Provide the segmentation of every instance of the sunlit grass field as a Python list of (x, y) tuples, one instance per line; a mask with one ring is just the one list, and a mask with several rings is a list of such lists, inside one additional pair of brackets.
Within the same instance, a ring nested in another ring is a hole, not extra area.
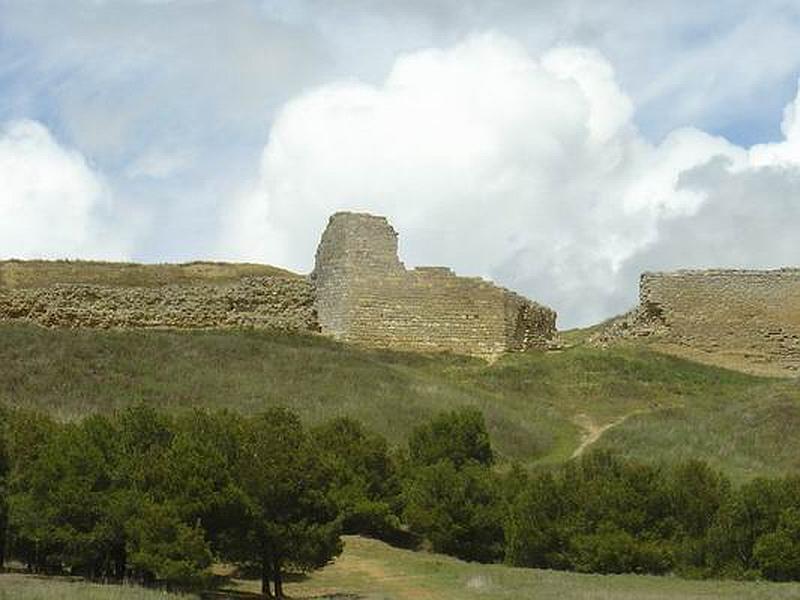
[[(323, 569), (286, 585), (286, 593), (292, 598), (321, 600), (325, 598), (376, 600), (631, 600), (781, 600), (800, 599), (800, 584), (723, 581), (693, 581), (676, 578), (630, 575), (591, 575), (470, 563), (441, 555), (397, 549), (378, 541), (349, 536), (345, 540), (345, 551), (335, 562)], [(200, 596), (182, 596), (154, 590), (122, 586), (108, 586), (18, 575), (0, 575), (0, 600), (198, 600)], [(256, 598), (258, 581), (234, 581), (230, 587), (236, 598)], [(206, 597), (225, 598), (225, 593)]]
[(631, 457), (652, 461), (693, 457), (705, 459), (738, 479), (800, 471), (800, 386), (796, 381), (764, 378), (707, 366), (633, 346), (605, 349), (578, 345), (560, 352), (509, 355), (492, 364), (476, 359), (447, 355), (424, 355), (364, 350), (312, 335), (296, 335), (256, 331), (126, 331), (50, 330), (25, 325), (2, 325), (0, 329), (0, 403), (44, 410), (66, 420), (94, 412), (107, 412), (142, 402), (177, 412), (195, 407), (223, 408), (252, 413), (274, 404), (294, 408), (309, 424), (342, 415), (354, 416), (400, 445), (412, 428), (437, 412), (467, 405), (482, 409), (502, 460), (517, 460), (530, 465), (549, 465), (568, 459), (589, 433), (613, 423), (591, 446), (616, 448)]

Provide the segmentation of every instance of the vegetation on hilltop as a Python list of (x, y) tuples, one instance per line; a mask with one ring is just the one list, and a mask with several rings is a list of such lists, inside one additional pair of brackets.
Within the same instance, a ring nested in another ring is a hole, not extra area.
[(295, 273), (276, 267), (251, 263), (194, 262), (179, 264), (151, 264), (74, 260), (47, 261), (43, 260), (0, 260), (0, 288), (26, 288), (49, 287), (58, 284), (90, 284), (129, 287), (153, 287), (167, 285), (230, 283), (249, 276), (262, 276), (301, 277)]

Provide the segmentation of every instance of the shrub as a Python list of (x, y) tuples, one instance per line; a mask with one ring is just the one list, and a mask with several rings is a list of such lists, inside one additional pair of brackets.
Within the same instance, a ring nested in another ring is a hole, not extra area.
[(471, 407), (438, 415), (428, 423), (416, 428), (411, 434), (408, 442), (411, 461), (418, 465), (433, 465), (442, 460), (449, 460), (458, 468), (469, 462), (476, 462), (487, 467), (493, 463), (494, 457), (488, 432), (481, 412)]

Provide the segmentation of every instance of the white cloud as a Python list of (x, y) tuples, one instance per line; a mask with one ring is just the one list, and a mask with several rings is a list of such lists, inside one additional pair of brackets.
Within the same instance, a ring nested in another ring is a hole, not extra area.
[(108, 202), (104, 183), (79, 153), (64, 148), (56, 142), (46, 127), (36, 121), (18, 120), (0, 126), (0, 258), (28, 258), (43, 257), (52, 258), (101, 256), (110, 257), (123, 255), (121, 243), (106, 236), (100, 226), (100, 220)]
[[(759, 165), (793, 162), (797, 108), (788, 110), (783, 124), (787, 141), (749, 151), (693, 128), (675, 130), (657, 145), (648, 142), (634, 126), (632, 102), (617, 84), (611, 65), (595, 51), (565, 47), (549, 51), (536, 60), (520, 45), (500, 35), (482, 35), (445, 50), (423, 50), (400, 56), (380, 86), (345, 81), (316, 89), (287, 103), (278, 115), (263, 153), (261, 181), (234, 206), (220, 247), (223, 254), (276, 262), (299, 270), (309, 270), (318, 237), (329, 214), (339, 209), (362, 210), (388, 215), (401, 234), (401, 252), (409, 264), (446, 264), (462, 273), (488, 276), (557, 308), (563, 325), (587, 324), (625, 309), (636, 297), (634, 272), (661, 263), (680, 263), (681, 257), (735, 264), (747, 250), (740, 248), (724, 262), (725, 248), (743, 222), (724, 218), (729, 205), (717, 194), (723, 183), (753, 176)], [(769, 215), (774, 233), (747, 237), (747, 244), (760, 244), (758, 256), (769, 263), (767, 247), (780, 245), (779, 259), (800, 262), (797, 245), (785, 242), (798, 229), (796, 199), (775, 204), (772, 194), (788, 187), (748, 180), (748, 189), (766, 195), (756, 198), (737, 197), (736, 207)], [(711, 228), (694, 254), (686, 223), (702, 223)], [(756, 203), (772, 205), (765, 213)]]

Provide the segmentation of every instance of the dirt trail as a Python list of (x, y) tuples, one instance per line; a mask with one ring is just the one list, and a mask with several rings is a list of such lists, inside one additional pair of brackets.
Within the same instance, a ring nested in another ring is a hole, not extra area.
[(582, 455), (587, 449), (598, 441), (606, 431), (621, 424), (634, 415), (650, 412), (649, 410), (638, 409), (624, 415), (612, 421), (602, 425), (599, 425), (592, 420), (590, 416), (584, 413), (578, 414), (573, 418), (573, 422), (584, 430), (584, 435), (580, 445), (576, 449), (571, 456), (571, 458), (576, 458)]

